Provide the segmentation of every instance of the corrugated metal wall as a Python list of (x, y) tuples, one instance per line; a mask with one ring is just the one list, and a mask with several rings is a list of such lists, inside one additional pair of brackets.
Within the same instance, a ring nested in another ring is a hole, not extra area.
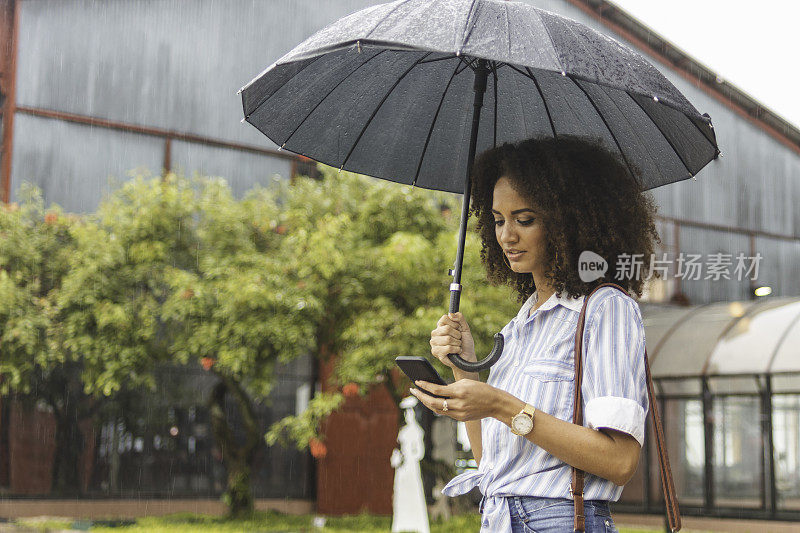
[[(236, 91), (292, 47), (334, 19), (376, 2), (368, 0), (271, 0), (267, 1), (237, 0), (123, 0), (105, 1), (21, 0), (16, 103), (21, 106), (62, 111), (262, 147), (274, 147), (251, 126), (240, 123), (241, 107)], [(723, 156), (701, 172), (698, 178), (654, 190), (662, 215), (679, 219), (680, 251), (708, 254), (713, 252), (750, 253), (749, 237), (724, 236), (718, 231), (690, 226), (690, 220), (796, 237), (792, 240), (755, 236), (755, 249), (763, 255), (758, 283), (771, 285), (777, 295), (800, 295), (800, 209), (800, 155), (665, 65), (651, 59), (700, 111), (712, 115)], [(18, 113), (15, 129), (12, 192), (26, 179), (42, 186), (47, 201), (56, 202), (71, 211), (93, 210), (100, 199), (109, 175), (125, 180), (128, 169), (143, 165), (158, 173), (164, 162), (164, 140), (140, 134), (122, 133)], [(285, 177), (291, 172), (289, 160), (188, 142), (172, 142), (172, 166), (190, 174), (195, 171), (226, 176), (237, 195), (277, 173)], [(720, 299), (747, 298), (749, 284), (702, 281), (682, 283), (681, 287), (694, 303)], [(566, 0), (531, 0), (532, 4), (563, 14), (607, 33), (614, 33)]]

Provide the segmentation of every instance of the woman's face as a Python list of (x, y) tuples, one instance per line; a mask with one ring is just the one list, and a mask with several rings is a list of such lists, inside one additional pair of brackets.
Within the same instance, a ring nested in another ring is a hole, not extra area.
[(494, 216), (496, 237), (499, 245), (506, 256), (513, 271), (519, 273), (543, 273), (545, 265), (543, 254), (545, 239), (542, 215), (531, 203), (519, 195), (507, 177), (501, 177), (497, 182), (494, 189), (492, 211)]

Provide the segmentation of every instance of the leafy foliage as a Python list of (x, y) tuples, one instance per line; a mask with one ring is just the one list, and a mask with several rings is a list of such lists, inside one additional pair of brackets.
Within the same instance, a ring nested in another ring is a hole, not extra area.
[(54, 206), (46, 213), (40, 189), (25, 183), (18, 192), (23, 204), (14, 203), (0, 208), (0, 354), (0, 394), (6, 394), (10, 391), (27, 392), (31, 389), (31, 379), (34, 375), (46, 373), (54, 366), (64, 362), (65, 355), (51, 339), (57, 325), (54, 319), (57, 308), (58, 289), (68, 269), (69, 260), (75, 249), (71, 230), (80, 223), (76, 216), (64, 216), (58, 206)]
[[(430, 355), (430, 334), (440, 316), (448, 310), (450, 278), (448, 272), (457, 251), (458, 199), (452, 195), (422, 190), (323, 167), (323, 180), (298, 179), (286, 192), (286, 213), (287, 235), (295, 251), (303, 257), (301, 275), (321, 296), (322, 313), (316, 316), (316, 352), (322, 358), (337, 357), (332, 387), (355, 382), (363, 395), (377, 384), (386, 384), (397, 402), (405, 395), (406, 384), (397, 372), (394, 358), (399, 355)], [(516, 310), (507, 288), (493, 287), (486, 282), (479, 256), (480, 244), (475, 233), (469, 233), (462, 283), (465, 287), (460, 306), (469, 320), (479, 351), (491, 349), (492, 337)], [(286, 419), (270, 428), (268, 442), (293, 440), (301, 449), (311, 440), (322, 437), (316, 432), (322, 419), (339, 406), (332, 398), (324, 399), (301, 415)], [(450, 371), (435, 360), (440, 372), (446, 376)]]
[[(21, 207), (8, 207), (0, 213), (0, 305), (3, 387), (20, 389), (36, 364), (45, 369), (68, 361), (80, 362), (84, 389), (91, 395), (111, 396), (125, 387), (154, 387), (154, 373), (161, 363), (198, 364), (242, 388), (241, 398), (266, 398), (273, 384), (275, 366), (306, 354), (336, 359), (335, 371), (323, 394), (316, 394), (305, 412), (278, 422), (267, 433), (267, 442), (293, 442), (301, 449), (320, 436), (320, 423), (343, 402), (340, 386), (351, 382), (361, 395), (377, 384), (385, 384), (398, 402), (406, 387), (393, 364), (396, 355), (429, 355), (429, 334), (448, 306), (450, 275), (457, 244), (458, 198), (322, 167), (322, 180), (299, 177), (290, 185), (282, 180), (251, 190), (241, 202), (234, 199), (224, 179), (137, 175), (103, 201), (96, 214), (83, 218), (62, 215), (57, 208), (46, 214), (34, 191)], [(480, 354), (490, 350), (492, 336), (515, 310), (509, 288), (489, 286), (480, 263), (478, 238), (470, 231), (466, 249), (461, 307), (470, 323)], [(434, 361), (445, 376), (448, 369)]]

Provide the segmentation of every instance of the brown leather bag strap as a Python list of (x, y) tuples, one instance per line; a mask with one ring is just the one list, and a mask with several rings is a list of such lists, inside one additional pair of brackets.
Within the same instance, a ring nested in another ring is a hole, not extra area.
[[(667, 451), (649, 366), (648, 356), (645, 349), (645, 365), (650, 411), (653, 420), (664, 498), (671, 532), (675, 532), (681, 530), (681, 518), (670, 468)], [(575, 344), (575, 377), (573, 423), (583, 426), (582, 395), (581, 387), (583, 371), (582, 364), (583, 360), (582, 356), (583, 338), (585, 323), (585, 316), (589, 299), (601, 287), (610, 286), (628, 294), (621, 286), (611, 283), (604, 283), (599, 285), (586, 297), (580, 314), (576, 331)], [(584, 484), (584, 471), (573, 467), (570, 491), (574, 500), (574, 532), (585, 532), (584, 500), (583, 496)]]

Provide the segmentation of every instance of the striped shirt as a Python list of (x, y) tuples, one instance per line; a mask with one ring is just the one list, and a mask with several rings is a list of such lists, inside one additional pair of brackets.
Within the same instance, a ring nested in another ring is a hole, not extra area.
[[(585, 426), (594, 429), (603, 427), (616, 429), (632, 435), (642, 446), (644, 439), (645, 421), (649, 405), (646, 385), (644, 328), (639, 307), (631, 297), (612, 287), (603, 287), (592, 296), (587, 309), (583, 345), (583, 377), (582, 388)], [(506, 340), (503, 355), (491, 369), (487, 383), (508, 392), (536, 408), (562, 420), (572, 422), (574, 398), (574, 341), (578, 319), (585, 297), (574, 298), (552, 296), (536, 310), (530, 311), (538, 299), (535, 292), (522, 306), (518, 314), (501, 330)], [(508, 426), (493, 417), (481, 420), (482, 452), (479, 468), (456, 476), (442, 491), (449, 496), (465, 494), (477, 485), (484, 496), (482, 531), (510, 531), (510, 520), (504, 496), (534, 496), (569, 499), (572, 467), (523, 437), (513, 434)], [(618, 501), (623, 488), (610, 481), (586, 472), (584, 494), (586, 500)]]

